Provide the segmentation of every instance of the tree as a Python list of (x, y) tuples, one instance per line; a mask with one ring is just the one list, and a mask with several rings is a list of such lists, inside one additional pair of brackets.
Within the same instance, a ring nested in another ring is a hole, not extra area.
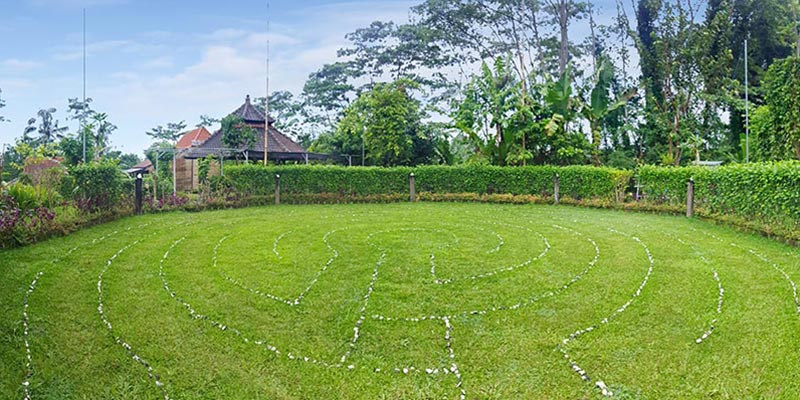
[[(64, 159), (64, 163), (69, 166), (75, 166), (82, 162), (83, 158), (83, 144), (80, 136), (78, 136), (71, 134), (67, 134), (58, 143), (58, 148), (61, 154)], [(94, 158), (93, 147), (87, 147), (87, 159), (91, 159)]]
[[(272, 125), (285, 133), (289, 133), (294, 136), (298, 136), (306, 121), (303, 111), (303, 106), (302, 102), (295, 100), (294, 94), (288, 91), (277, 91), (270, 94), (269, 105), (270, 116), (274, 121)], [(265, 112), (266, 106), (266, 97), (255, 98), (254, 104), (260, 111)]]
[(209, 128), (219, 123), (220, 121), (219, 119), (205, 115), (201, 115), (200, 118), (201, 122), (195, 126), (198, 128), (203, 127)]
[(505, 59), (497, 58), (492, 68), (483, 62), (480, 75), (475, 76), (465, 91), (463, 100), (455, 105), (453, 117), (455, 127), (469, 138), (475, 148), (475, 153), (490, 163), (496, 165), (505, 165), (510, 161), (509, 156), (517, 143), (516, 132), (507, 128), (509, 124), (509, 117), (517, 109), (519, 86)]
[(40, 142), (46, 145), (53, 143), (55, 139), (63, 137), (63, 133), (67, 131), (68, 127), (64, 126), (64, 127), (59, 126), (59, 121), (55, 119), (53, 114), (54, 114), (58, 111), (54, 108), (47, 109), (40, 109), (37, 114), (39, 123), (37, 127), (37, 118), (32, 118), (28, 121), (28, 125), (24, 131), (24, 136), (28, 136), (31, 133), (38, 133)]
[(332, 64), (323, 65), (322, 69), (310, 75), (304, 86), (302, 96), (306, 106), (318, 109), (328, 126), (332, 126), (340, 114), (349, 104), (350, 98), (354, 93), (355, 87), (349, 83), (350, 79), (360, 75), (352, 62), (336, 62)]
[(614, 78), (614, 68), (607, 56), (602, 58), (593, 78), (593, 87), (590, 94), (589, 102), (584, 102), (581, 108), (581, 112), (590, 124), (593, 149), (593, 157), (595, 165), (602, 165), (601, 154), (602, 132), (604, 122), (609, 115), (618, 109), (625, 106), (630, 98), (636, 93), (635, 88), (629, 91), (616, 100), (612, 102), (609, 96), (610, 91)]
[(226, 147), (239, 150), (244, 152), (246, 157), (249, 157), (247, 152), (257, 139), (255, 130), (244, 122), (239, 116), (230, 115), (222, 119), (221, 123), (222, 141)]
[(175, 143), (181, 136), (187, 126), (184, 120), (176, 123), (169, 123), (165, 126), (160, 125), (145, 133), (151, 137), (155, 140), (161, 140), (170, 142)]
[(352, 105), (348, 107), (337, 131), (343, 136), (354, 138), (362, 136), (369, 164), (383, 166), (416, 165), (429, 162), (433, 154), (433, 139), (426, 135), (430, 132), (424, 128), (422, 121), (423, 116), (419, 102), (407, 93), (418, 86), (413, 82), (406, 80), (400, 80), (392, 83), (376, 84), (374, 88), (361, 94)]
[(117, 126), (108, 121), (108, 115), (105, 113), (96, 113), (92, 115), (92, 121), (89, 125), (93, 134), (92, 138), (93, 144), (93, 148), (95, 156), (95, 160), (101, 159), (108, 152), (110, 143), (110, 135), (119, 128)]
[(119, 151), (115, 151), (108, 154), (109, 158), (115, 159), (119, 161), (119, 167), (122, 169), (129, 169), (135, 166), (141, 162), (141, 158), (136, 154), (128, 153), (123, 154)]
[(764, 159), (773, 160), (792, 159), (800, 159), (800, 90), (800, 57), (791, 57), (774, 63), (768, 70), (764, 78), (765, 97), (767, 108), (761, 108), (757, 110), (756, 128), (764, 126), (768, 129), (758, 129), (756, 134), (760, 151)]
[(559, 49), (558, 54), (559, 64), (558, 75), (563, 75), (566, 70), (567, 64), (569, 61), (570, 50), (569, 31), (569, 25), (571, 19), (579, 18), (588, 11), (588, 3), (572, 0), (546, 0), (546, 9), (552, 16), (552, 18), (558, 28), (559, 34)]

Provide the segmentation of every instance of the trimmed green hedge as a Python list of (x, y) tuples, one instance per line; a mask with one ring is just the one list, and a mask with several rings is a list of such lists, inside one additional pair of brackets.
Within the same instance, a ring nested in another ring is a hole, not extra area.
[(434, 166), (386, 168), (356, 168), (325, 166), (289, 166), (267, 167), (256, 165), (242, 165), (226, 167), (226, 177), (238, 192), (249, 195), (266, 195), (274, 193), (275, 174), (281, 175), (281, 192), (289, 194), (305, 194), (326, 193), (361, 196), (409, 193), (409, 174), (415, 173), (417, 192), (534, 195), (549, 197), (553, 195), (554, 177), (557, 172), (561, 181), (560, 192), (562, 196), (577, 199), (591, 198), (621, 200), (632, 176), (632, 172), (612, 169), (583, 166), (561, 167), (540, 166), (526, 167), (465, 166), (461, 167)]
[[(389, 201), (408, 196), (408, 176), (413, 172), (416, 177), (416, 188), (421, 200), (477, 197), (471, 201), (552, 202), (554, 174), (560, 177), (560, 193), (566, 204), (594, 204), (629, 210), (652, 209), (685, 210), (687, 183), (691, 177), (696, 181), (696, 211), (701, 215), (727, 221), (734, 219), (767, 233), (780, 231), (785, 237), (800, 237), (800, 162), (774, 163), (723, 166), (718, 168), (690, 167), (681, 168), (644, 166), (637, 170), (635, 179), (632, 171), (586, 166), (555, 167), (551, 166), (509, 167), (479, 166), (432, 166), (389, 168), (354, 168), (331, 166), (277, 166), (243, 165), (226, 167), (224, 183), (233, 187), (236, 192), (245, 196), (271, 196), (274, 192), (275, 174), (281, 175), (281, 195), (286, 201), (313, 202), (322, 199), (333, 202), (375, 199)], [(644, 201), (626, 203), (626, 193), (633, 183), (640, 183)]]
[(690, 177), (695, 180), (695, 201), (699, 209), (708, 214), (733, 215), (770, 224), (776, 224), (795, 231), (800, 230), (800, 162), (782, 162), (724, 166), (717, 168), (702, 168), (698, 167), (676, 168), (643, 167), (638, 170), (638, 181), (642, 186), (646, 199), (653, 202), (674, 205), (685, 204), (687, 184)]

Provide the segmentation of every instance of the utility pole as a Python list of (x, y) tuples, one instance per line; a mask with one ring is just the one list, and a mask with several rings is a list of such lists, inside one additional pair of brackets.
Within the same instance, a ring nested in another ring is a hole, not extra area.
[(177, 195), (177, 149), (174, 149), (173, 152), (173, 196)]
[(749, 146), (749, 72), (748, 65), (749, 67), (748, 58), (749, 58), (748, 51), (748, 42), (745, 38), (744, 45), (744, 58), (745, 69), (744, 73), (745, 81), (745, 118), (746, 140), (746, 163), (749, 163), (749, 153), (750, 155)]
[(86, 162), (86, 121), (85, 121), (87, 105), (86, 102), (86, 68), (87, 63), (86, 42), (86, 10), (84, 7), (83, 12), (83, 84), (82, 111), (81, 123), (82, 139), (82, 145), (83, 151), (82, 160), (85, 165)]
[(6, 148), (6, 144), (2, 144), (2, 153), (0, 153), (0, 184), (2, 184), (3, 180), (4, 165)]
[(268, 166), (268, 153), (269, 131), (269, 113), (270, 109), (269, 105), (270, 95), (270, 50), (271, 40), (269, 36), (270, 34), (270, 21), (271, 17), (270, 2), (267, 0), (267, 46), (266, 69), (266, 81), (265, 114), (264, 150), (264, 156), (263, 160), (264, 166)]

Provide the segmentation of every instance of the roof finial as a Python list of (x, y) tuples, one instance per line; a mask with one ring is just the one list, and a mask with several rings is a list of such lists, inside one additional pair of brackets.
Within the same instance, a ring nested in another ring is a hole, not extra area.
[(246, 97), (246, 103), (249, 104), (251, 103), (250, 97), (249, 93)]

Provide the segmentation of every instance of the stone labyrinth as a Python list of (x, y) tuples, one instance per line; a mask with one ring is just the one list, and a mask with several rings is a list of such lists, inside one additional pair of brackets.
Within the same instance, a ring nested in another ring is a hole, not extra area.
[[(36, 398), (28, 388), (37, 380), (47, 379), (37, 365), (37, 338), (30, 337), (36, 311), (28, 307), (40, 286), (89, 248), (107, 247), (108, 259), (94, 260), (95, 322), (102, 325), (114, 351), (126, 357), (164, 399), (177, 398), (172, 388), (182, 387), (181, 374), (165, 366), (170, 355), (154, 354), (147, 338), (174, 335), (213, 335), (239, 352), (260, 354), (279, 368), (292, 368), (310, 376), (330, 370), (342, 371), (340, 376), (391, 385), (396, 381), (432, 382), (445, 390), (445, 398), (483, 398), (495, 372), (491, 365), (531, 361), (531, 369), (566, 379), (557, 382), (613, 398), (622, 372), (613, 370), (613, 355), (646, 347), (641, 340), (650, 334), (635, 321), (648, 318), (648, 304), (660, 301), (658, 285), (664, 285), (675, 263), (660, 260), (670, 254), (661, 247), (667, 241), (691, 270), (684, 279), (700, 288), (698, 293), (686, 292), (696, 306), (678, 318), (682, 330), (669, 340), (676, 352), (713, 351), (713, 342), (729, 318), (724, 260), (715, 260), (714, 256), (735, 251), (784, 288), (781, 295), (793, 302), (795, 320), (800, 309), (796, 286), (789, 269), (755, 249), (695, 228), (661, 231), (642, 224), (615, 223), (613, 219), (579, 220), (564, 212), (519, 213), (511, 218), (470, 215), (469, 208), (440, 216), (428, 216), (426, 211), (395, 210), (286, 207), (255, 220), (246, 212), (208, 222), (201, 213), (178, 223), (163, 224), (156, 219), (112, 231), (73, 247), (33, 276), (22, 300), (25, 369), (22, 384), (25, 399)], [(133, 290), (156, 305), (147, 307), (150, 317), (167, 326), (178, 320), (181, 324), (147, 336), (131, 325), (122, 301)], [(522, 355), (513, 355), (514, 337), (528, 333), (542, 337)], [(312, 223), (291, 224), (302, 213), (317, 213)], [(716, 244), (717, 250), (710, 251), (695, 244), (696, 236)], [(603, 343), (622, 334), (630, 325), (633, 337)], [(539, 333), (537, 317), (553, 327)], [(626, 377), (622, 389), (635, 385), (636, 378)], [(188, 323), (196, 329), (176, 333)], [(565, 317), (545, 319), (554, 313)], [(285, 222), (270, 223), (271, 217)]]

